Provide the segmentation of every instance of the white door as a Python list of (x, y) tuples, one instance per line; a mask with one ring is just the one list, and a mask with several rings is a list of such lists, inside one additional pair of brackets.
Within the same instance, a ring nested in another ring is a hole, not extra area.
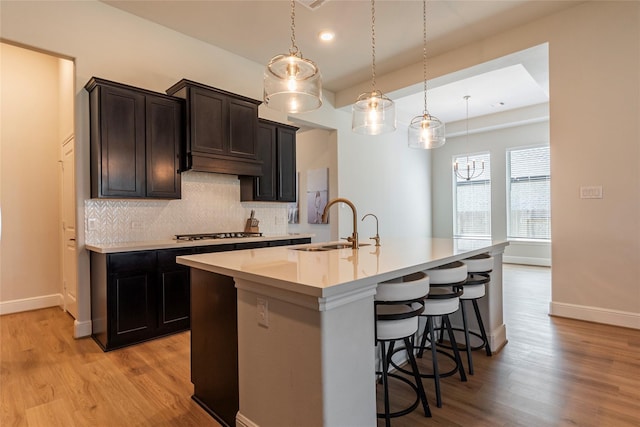
[(77, 261), (76, 238), (75, 185), (75, 139), (73, 135), (63, 142), (62, 149), (62, 228), (63, 233), (62, 272), (64, 299), (64, 307), (76, 320), (78, 315), (77, 304)]

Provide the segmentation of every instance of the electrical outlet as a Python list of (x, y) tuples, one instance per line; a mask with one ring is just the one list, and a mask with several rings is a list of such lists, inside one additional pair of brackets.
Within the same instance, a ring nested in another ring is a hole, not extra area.
[(134, 230), (143, 230), (144, 228), (144, 223), (140, 221), (131, 221), (131, 229)]
[(88, 218), (87, 223), (87, 227), (89, 231), (93, 231), (97, 229), (98, 227), (96, 218)]
[(268, 301), (263, 298), (257, 298), (257, 320), (259, 325), (268, 328), (269, 326), (268, 305)]

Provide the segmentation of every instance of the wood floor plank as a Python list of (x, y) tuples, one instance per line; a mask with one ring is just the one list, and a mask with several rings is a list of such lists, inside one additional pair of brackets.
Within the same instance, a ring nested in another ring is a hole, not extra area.
[[(541, 427), (552, 426), (609, 427), (640, 427), (640, 331), (548, 316), (551, 271), (547, 268), (504, 265), (504, 303), (508, 342), (504, 349), (492, 357), (474, 351), (475, 374), (465, 384), (456, 377), (442, 378), (443, 408), (436, 408), (432, 379), (423, 379), (433, 417), (427, 418), (418, 410), (392, 421), (394, 427), (446, 426), (451, 427)], [(187, 332), (104, 353), (91, 338), (73, 340), (73, 319), (58, 308), (0, 316), (0, 427), (46, 427), (60, 425), (67, 427), (137, 426), (144, 427), (219, 426), (216, 422), (191, 399), (193, 387), (190, 381), (190, 336)], [(407, 402), (411, 397), (406, 390), (392, 385), (393, 405)], [(425, 373), (431, 362), (428, 354), (418, 364)]]

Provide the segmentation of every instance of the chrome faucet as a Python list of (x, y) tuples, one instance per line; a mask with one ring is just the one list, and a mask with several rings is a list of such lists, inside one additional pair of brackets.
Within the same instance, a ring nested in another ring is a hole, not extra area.
[(359, 248), (357, 228), (357, 211), (355, 205), (349, 200), (345, 198), (337, 198), (329, 201), (325, 207), (322, 215), (321, 222), (326, 223), (327, 218), (330, 207), (335, 203), (342, 202), (346, 204), (351, 208), (353, 215), (353, 232), (351, 236), (345, 239), (352, 244), (352, 249), (357, 249)]
[(367, 213), (369, 214), (364, 215), (361, 220), (364, 221), (365, 218), (369, 216), (373, 216), (371, 217), (375, 218), (376, 224), (376, 233), (375, 237), (371, 237), (369, 238), (375, 241), (375, 246), (381, 246), (380, 243), (380, 238), (378, 232), (378, 220), (377, 216), (371, 213)]

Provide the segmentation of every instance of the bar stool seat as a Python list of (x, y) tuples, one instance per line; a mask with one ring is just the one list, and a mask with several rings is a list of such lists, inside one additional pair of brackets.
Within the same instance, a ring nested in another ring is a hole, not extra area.
[[(384, 392), (384, 412), (376, 414), (378, 418), (384, 418), (386, 427), (390, 426), (390, 419), (411, 413), (421, 402), (426, 417), (432, 417), (415, 358), (412, 338), (418, 330), (419, 322), (419, 315), (424, 311), (424, 299), (430, 290), (428, 277), (423, 271), (378, 284), (375, 300), (376, 330), (376, 343), (380, 346), (382, 370), (375, 373), (380, 374)], [(394, 412), (390, 411), (389, 391), (388, 384), (389, 378), (399, 380), (411, 387), (416, 394), (416, 400), (406, 408)], [(411, 368), (410, 374), (413, 378), (413, 382), (406, 378), (395, 373), (389, 372), (389, 368), (394, 352), (394, 345), (396, 341), (403, 341)], [(387, 342), (389, 347), (387, 352)]]
[[(425, 271), (429, 277), (430, 285), (430, 291), (424, 301), (424, 311), (420, 316), (426, 318), (426, 322), (419, 345), (414, 346), (418, 349), (418, 357), (422, 357), (424, 349), (431, 348), (433, 373), (420, 373), (421, 378), (434, 378), (437, 406), (442, 407), (442, 401), (440, 383), (440, 378), (450, 376), (458, 372), (462, 382), (467, 380), (448, 316), (456, 312), (459, 308), (461, 296), (463, 292), (463, 285), (467, 277), (467, 266), (461, 262), (457, 261)], [(437, 348), (437, 343), (434, 324), (436, 319), (441, 319), (442, 325), (447, 329), (452, 346), (452, 354)], [(440, 372), (438, 366), (438, 354), (441, 354), (453, 360), (455, 364), (454, 368), (446, 372)], [(403, 368), (393, 365), (399, 371), (407, 373)], [(430, 343), (426, 344), (428, 338)]]

